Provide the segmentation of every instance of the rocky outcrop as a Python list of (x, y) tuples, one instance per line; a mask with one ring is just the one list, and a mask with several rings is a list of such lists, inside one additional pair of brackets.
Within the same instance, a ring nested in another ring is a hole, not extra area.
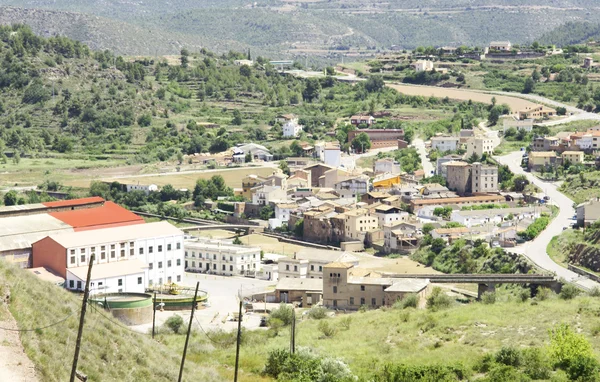
[(598, 272), (600, 271), (600, 249), (594, 245), (585, 243), (580, 243), (575, 245), (568, 258), (568, 262), (575, 265), (579, 265), (587, 268), (593, 271)]

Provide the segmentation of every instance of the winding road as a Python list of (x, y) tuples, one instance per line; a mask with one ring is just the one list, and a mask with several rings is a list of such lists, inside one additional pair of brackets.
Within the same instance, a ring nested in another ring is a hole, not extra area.
[(529, 181), (537, 186), (550, 198), (550, 202), (560, 208), (559, 213), (557, 217), (553, 219), (546, 229), (534, 240), (517, 246), (511, 251), (524, 255), (541, 268), (554, 273), (559, 277), (575, 284), (585, 290), (589, 290), (595, 287), (600, 287), (599, 284), (585, 277), (579, 275), (561, 266), (553, 261), (548, 255), (546, 249), (553, 237), (561, 234), (564, 227), (568, 227), (572, 217), (575, 213), (572, 200), (560, 192), (555, 184), (543, 181), (524, 170), (520, 165), (522, 158), (522, 153), (518, 151), (504, 156), (494, 157), (499, 162), (508, 166), (513, 173), (517, 175), (525, 175)]

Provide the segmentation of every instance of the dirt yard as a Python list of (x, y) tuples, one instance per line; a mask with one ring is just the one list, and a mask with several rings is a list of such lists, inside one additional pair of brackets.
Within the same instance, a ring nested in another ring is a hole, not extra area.
[[(23, 382), (33, 382), (38, 380), (33, 362), (29, 359), (25, 353), (19, 337), (19, 333), (15, 331), (9, 331), (0, 329), (0, 381)], [(17, 329), (17, 324), (5, 305), (0, 305), (0, 327), (10, 329)]]
[(452, 99), (465, 101), (469, 100), (490, 104), (493, 97), (495, 97), (498, 104), (506, 104), (510, 106), (511, 110), (515, 111), (524, 109), (527, 107), (533, 107), (538, 105), (530, 101), (521, 98), (499, 95), (487, 94), (472, 90), (454, 89), (426, 86), (420, 86), (400, 84), (388, 84), (388, 86), (404, 94), (411, 95), (416, 95), (428, 97), (432, 96), (441, 98), (448, 97)]

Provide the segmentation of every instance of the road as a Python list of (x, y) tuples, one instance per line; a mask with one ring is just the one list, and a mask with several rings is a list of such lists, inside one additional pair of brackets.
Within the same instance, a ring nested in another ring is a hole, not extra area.
[(417, 150), (419, 154), (421, 159), (421, 163), (426, 177), (433, 175), (434, 171), (434, 167), (432, 163), (428, 159), (424, 141), (420, 138), (414, 138), (412, 144)]
[(383, 148), (370, 150), (365, 153), (357, 154), (343, 155), (341, 159), (341, 166), (345, 169), (350, 171), (354, 170), (357, 166), (356, 162), (362, 158), (374, 156), (381, 152), (388, 152), (397, 150), (397, 147), (387, 147)]
[(511, 251), (523, 254), (540, 267), (548, 271), (554, 272), (557, 276), (588, 290), (594, 287), (600, 287), (600, 284), (579, 275), (555, 263), (548, 255), (546, 249), (548, 245), (553, 237), (559, 235), (563, 232), (563, 228), (569, 226), (572, 217), (575, 213), (572, 200), (560, 192), (555, 184), (543, 181), (522, 169), (520, 165), (522, 158), (522, 152), (518, 151), (504, 156), (494, 157), (501, 163), (508, 166), (515, 175), (525, 175), (528, 180), (540, 188), (550, 199), (551, 203), (559, 207), (560, 210), (558, 215), (538, 237), (532, 241), (517, 246)]

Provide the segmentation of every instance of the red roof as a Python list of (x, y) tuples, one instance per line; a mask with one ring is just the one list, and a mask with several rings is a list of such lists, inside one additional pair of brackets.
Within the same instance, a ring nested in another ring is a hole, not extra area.
[(114, 227), (135, 224), (141, 224), (145, 223), (144, 219), (124, 208), (112, 202), (106, 201), (103, 206), (92, 208), (49, 213), (49, 215), (73, 227), (77, 231)]
[(53, 207), (64, 207), (79, 206), (89, 204), (100, 203), (104, 202), (104, 199), (100, 197), (87, 197), (89, 198), (84, 198), (68, 200), (55, 201), (42, 203), (44, 206), (52, 208)]

